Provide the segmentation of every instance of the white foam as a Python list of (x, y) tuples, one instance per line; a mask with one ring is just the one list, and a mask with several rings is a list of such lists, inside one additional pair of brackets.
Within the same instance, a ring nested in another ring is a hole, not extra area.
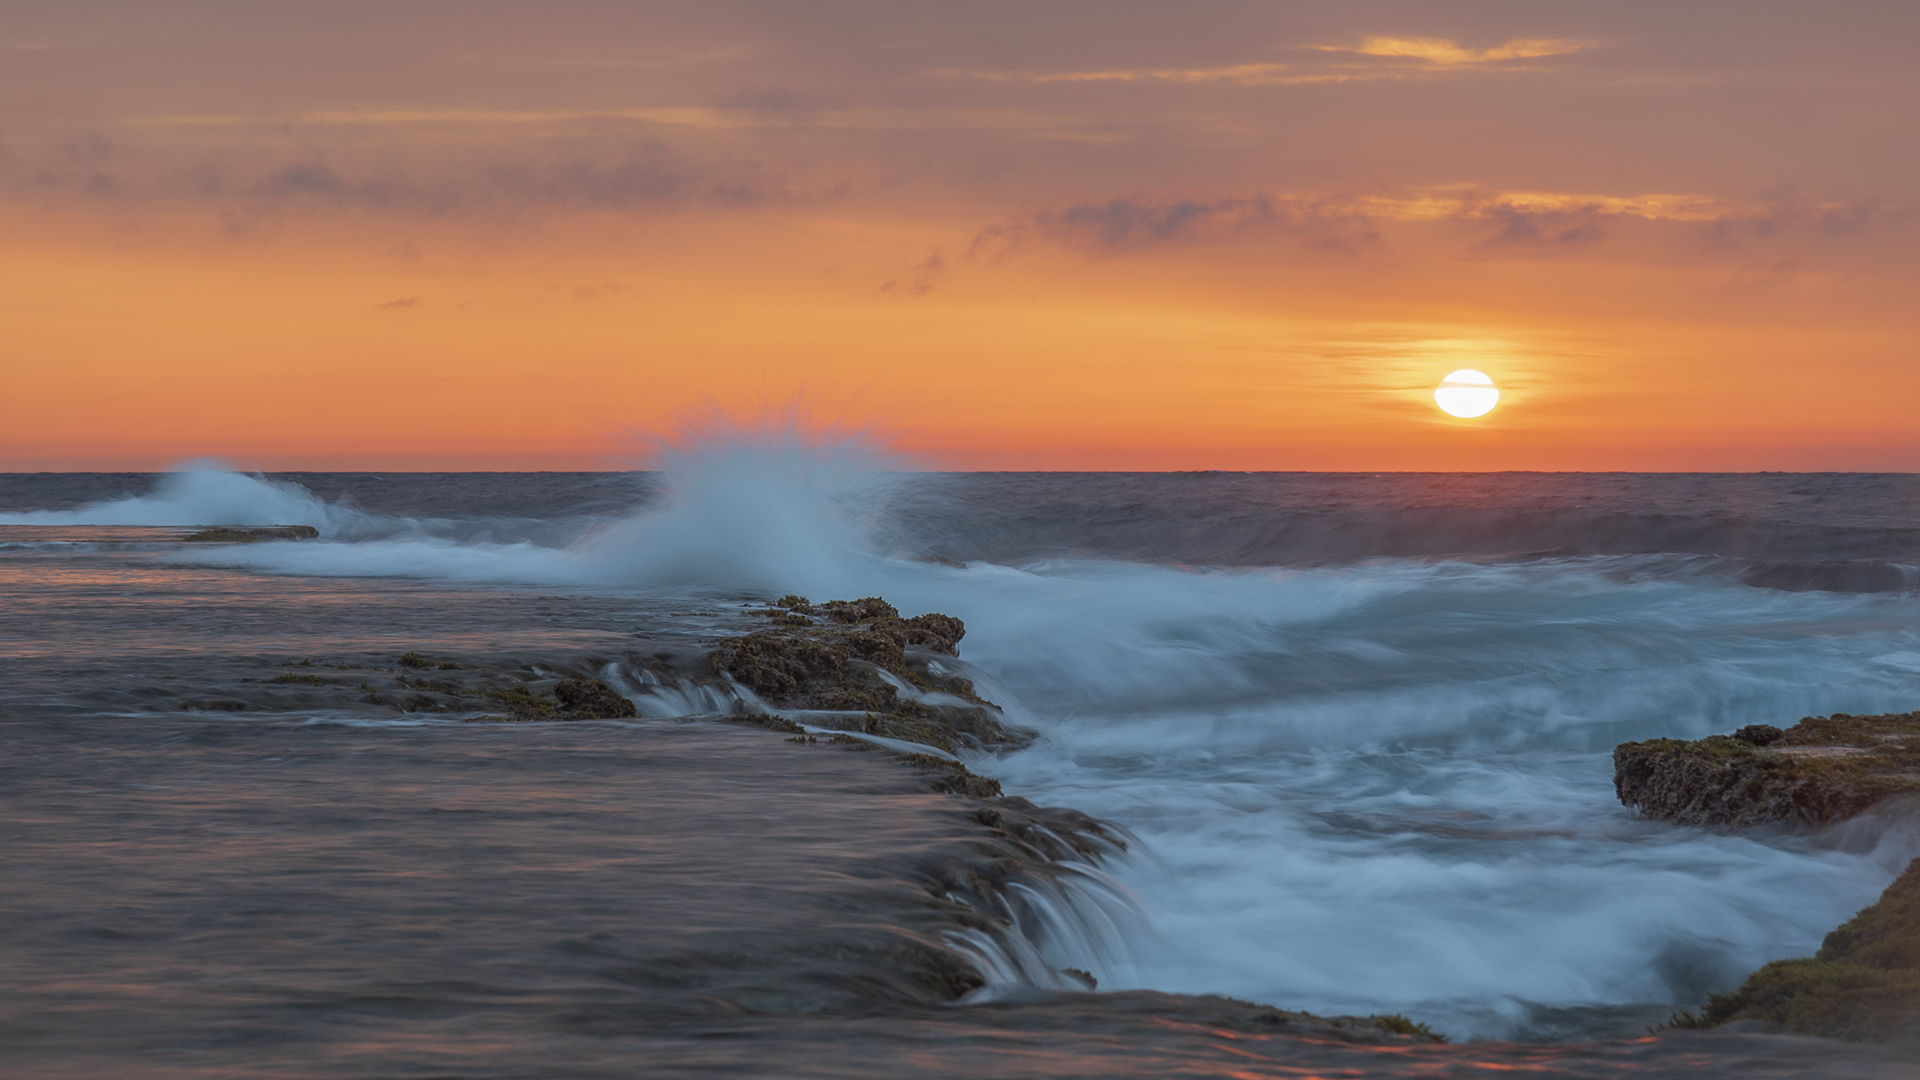
[(196, 461), (162, 475), (152, 492), (144, 495), (130, 495), (72, 510), (0, 514), (0, 524), (8, 525), (239, 526), (309, 525), (328, 535), (335, 532), (357, 515), (352, 511), (324, 503), (299, 485), (231, 471), (212, 461)]

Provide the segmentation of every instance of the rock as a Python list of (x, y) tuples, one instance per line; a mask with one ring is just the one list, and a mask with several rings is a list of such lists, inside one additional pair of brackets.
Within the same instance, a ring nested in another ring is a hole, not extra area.
[(615, 691), (605, 683), (594, 680), (563, 680), (553, 687), (553, 694), (559, 703), (562, 715), (568, 719), (610, 719), (635, 718), (639, 715), (633, 702)]
[(1920, 712), (1860, 717), (1844, 714), (1807, 718), (1785, 731), (1770, 725), (1751, 725), (1730, 736), (1716, 735), (1693, 741), (1661, 739), (1621, 744), (1614, 752), (1616, 792), (1623, 803), (1650, 817), (1686, 825), (1745, 827), (1774, 822), (1820, 826), (1851, 817), (1890, 796), (1920, 793)]
[[(776, 708), (866, 714), (858, 718), (819, 718), (822, 725), (930, 745), (946, 751), (1026, 746), (1034, 735), (1006, 724), (997, 706), (977, 696), (969, 679), (937, 671), (927, 652), (954, 655), (965, 632), (962, 620), (935, 612), (903, 620), (893, 606), (880, 597), (817, 604), (790, 594), (763, 611), (775, 628), (719, 640), (709, 658), (711, 670), (734, 679)], [(922, 691), (948, 694), (960, 701), (932, 704), (903, 697), (881, 672)]]
[(797, 626), (813, 625), (812, 615), (843, 625), (866, 624), (875, 632), (891, 638), (903, 647), (915, 647), (957, 656), (957, 647), (965, 632), (963, 620), (935, 612), (903, 619), (892, 605), (878, 596), (852, 601), (828, 601), (815, 606), (805, 598), (790, 594), (775, 602), (768, 614), (778, 625)]
[[(1920, 794), (1920, 712), (1858, 717), (1845, 714), (1806, 718), (1787, 730), (1764, 724), (1692, 741), (1658, 739), (1619, 745), (1614, 753), (1616, 789), (1622, 801), (1646, 815), (1680, 824), (1741, 827), (1772, 823), (1823, 825), (1849, 818), (1892, 796)], [(1816, 957), (1777, 961), (1760, 968), (1733, 994), (1712, 996), (1700, 1015), (1677, 1013), (1672, 1024), (1691, 1028), (1753, 1023), (1769, 1030), (1861, 1041), (1881, 1041), (1920, 1035), (1920, 860), (1914, 861), (1877, 902), (1828, 935)]]
[(320, 533), (313, 526), (295, 525), (268, 527), (215, 527), (202, 530), (180, 538), (182, 542), (217, 542), (244, 543), (274, 540), (317, 539)]
[(1759, 724), (1744, 727), (1734, 732), (1732, 738), (1756, 746), (1767, 746), (1780, 741), (1784, 734), (1783, 730), (1771, 725)]
[(558, 700), (551, 695), (536, 693), (521, 686), (483, 691), (481, 696), (508, 708), (511, 720), (526, 722), (560, 719)]
[(1678, 1026), (1715, 1027), (1725, 1024), (1759, 1021), (1771, 1030), (1858, 1041), (1883, 1041), (1920, 1035), (1920, 862), (1917, 858), (1874, 904), (1829, 934), (1814, 958), (1775, 961), (1759, 969), (1733, 994), (1712, 996), (1699, 1017), (1681, 1015)]

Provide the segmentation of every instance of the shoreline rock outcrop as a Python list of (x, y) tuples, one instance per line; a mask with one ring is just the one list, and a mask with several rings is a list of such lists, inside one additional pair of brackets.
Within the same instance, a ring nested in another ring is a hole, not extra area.
[[(1890, 798), (1920, 795), (1920, 712), (1857, 717), (1842, 713), (1803, 719), (1788, 729), (1759, 724), (1697, 740), (1658, 739), (1621, 744), (1614, 752), (1616, 790), (1622, 802), (1649, 817), (1684, 825), (1742, 828), (1773, 824), (1821, 826), (1851, 818)], [(1742, 1021), (1758, 1023), (1770, 1030), (1848, 1040), (1881, 1042), (1920, 1036), (1920, 862), (1917, 858), (1874, 904), (1828, 934), (1816, 956), (1776, 961), (1763, 966), (1730, 994), (1712, 995), (1700, 1013), (1676, 1013), (1672, 1026), (1706, 1028)]]
[(1850, 818), (1888, 797), (1920, 794), (1920, 712), (1857, 717), (1842, 713), (1823, 717), (1809, 717), (1784, 730), (1770, 725), (1751, 725), (1729, 735), (1713, 735), (1697, 740), (1658, 739), (1620, 744), (1614, 751), (1616, 793), (1622, 802), (1649, 817), (1684, 825), (1748, 827), (1775, 822), (1819, 826)]
[(1920, 1037), (1920, 859), (1915, 859), (1876, 902), (1827, 935), (1815, 957), (1775, 961), (1761, 967), (1734, 993), (1712, 996), (1698, 1017), (1682, 1016), (1676, 1026), (1713, 1027), (1736, 1021), (1758, 1021), (1771, 1029), (1863, 1042), (1883, 1042), (1905, 1037)]
[(999, 708), (977, 694), (971, 681), (942, 667), (940, 656), (954, 657), (965, 630), (962, 620), (936, 612), (903, 619), (892, 605), (878, 597), (813, 604), (803, 597), (788, 595), (760, 612), (772, 623), (771, 628), (720, 639), (707, 659), (712, 672), (749, 690), (764, 703), (778, 709), (814, 713), (808, 720), (817, 726), (913, 742), (946, 751), (1015, 749), (1030, 743), (1035, 734), (1007, 724)]

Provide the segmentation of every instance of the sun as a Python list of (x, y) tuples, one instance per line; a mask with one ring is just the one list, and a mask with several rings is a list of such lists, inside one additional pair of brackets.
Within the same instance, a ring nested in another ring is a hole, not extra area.
[(1500, 393), (1490, 377), (1474, 369), (1460, 369), (1446, 376), (1434, 391), (1434, 399), (1439, 408), (1450, 415), (1461, 418), (1473, 418), (1482, 416), (1491, 411), (1499, 401)]

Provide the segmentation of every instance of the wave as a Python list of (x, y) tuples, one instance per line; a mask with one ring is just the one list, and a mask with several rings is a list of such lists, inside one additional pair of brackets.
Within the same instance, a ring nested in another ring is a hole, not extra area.
[[(602, 493), (581, 511), (538, 518), (496, 513), (449, 516), (379, 512), (360, 507), (350, 493), (326, 500), (306, 486), (291, 480), (234, 471), (213, 460), (192, 461), (151, 479), (151, 490), (140, 494), (128, 493), (65, 509), (20, 510), (0, 513), (0, 527), (162, 527), (193, 529), (215, 526), (258, 527), (301, 524), (315, 528), (324, 540), (340, 542), (405, 540), (449, 550), (452, 545), (566, 547), (597, 527), (630, 513), (633, 503), (647, 499), (650, 489), (643, 483), (627, 484), (626, 498), (611, 505)], [(420, 558), (402, 560), (417, 567)]]
[[(658, 474), (304, 475), (307, 484), (194, 463), (160, 477), (152, 490), (72, 508), (0, 514), (0, 523), (176, 526), (310, 524), (331, 540), (433, 540), (473, 546), (553, 548), (576, 556), (570, 580), (611, 584), (696, 584), (722, 589), (847, 588), (873, 558), (1023, 566), (1049, 560), (1096, 560), (1222, 568), (1342, 566), (1385, 558), (1519, 563), (1601, 556), (1644, 556), (1634, 573), (1713, 576), (1758, 587), (1796, 591), (1907, 592), (1920, 586), (1920, 478), (1506, 474), (1421, 475), (1229, 474), (929, 474), (898, 471), (899, 461), (868, 440), (813, 440), (791, 425), (697, 431), (661, 451)], [(397, 560), (395, 573), (432, 575), (431, 560), (388, 552), (380, 558), (332, 557), (333, 572), (378, 574), (384, 558)], [(469, 573), (477, 563), (498, 562), (487, 580), (512, 579), (503, 558), (447, 556)], [(534, 579), (553, 582), (555, 571), (543, 566)]]
[(347, 533), (363, 516), (344, 506), (324, 504), (299, 485), (232, 471), (213, 461), (198, 461), (161, 475), (150, 493), (106, 500), (69, 510), (41, 510), (0, 514), (0, 525), (198, 526), (221, 525), (249, 526), (306, 525), (320, 530), (325, 537)]

